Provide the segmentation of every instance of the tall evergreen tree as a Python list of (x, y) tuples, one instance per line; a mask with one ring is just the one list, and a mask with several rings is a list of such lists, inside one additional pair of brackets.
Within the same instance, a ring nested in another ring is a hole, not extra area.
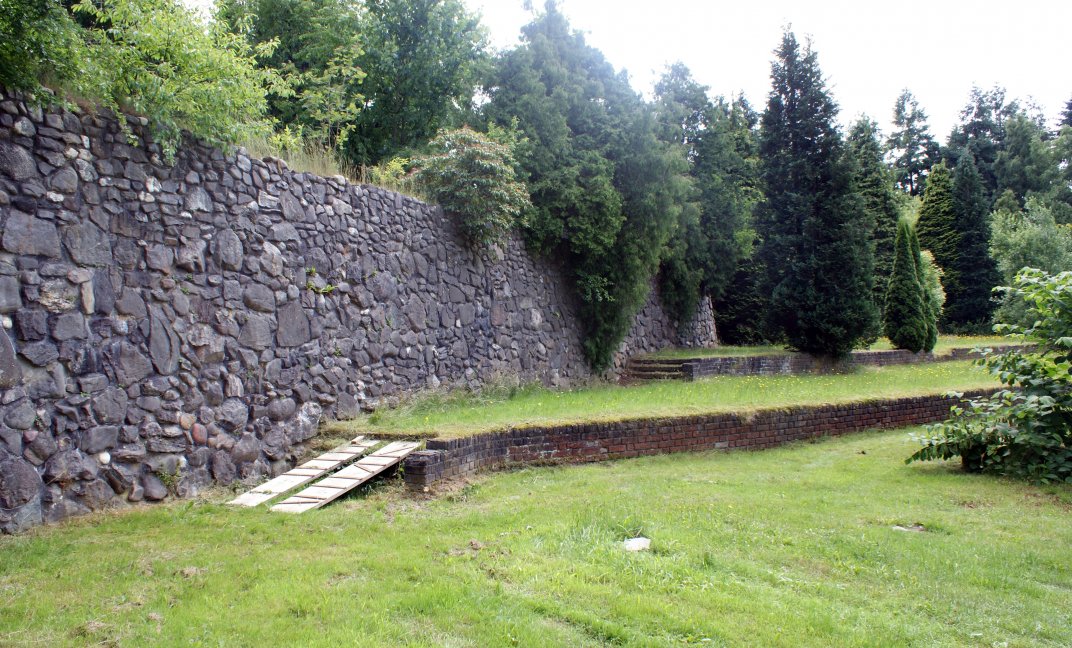
[(864, 116), (852, 126), (848, 139), (848, 147), (855, 164), (856, 186), (862, 197), (864, 210), (867, 216), (873, 223), (873, 243), (875, 286), (875, 303), (881, 308), (885, 301), (886, 278), (891, 276), (894, 257), (894, 244), (900, 215), (894, 186), (890, 172), (884, 163), (877, 124)]
[(912, 227), (906, 220), (901, 220), (897, 225), (893, 266), (885, 294), (884, 327), (885, 334), (895, 348), (917, 352), (925, 348), (928, 336), (927, 317), (927, 308), (924, 302), (923, 288), (919, 275), (921, 262), (917, 260), (918, 254), (913, 251), (912, 239), (916, 236)]
[(895, 181), (900, 188), (912, 195), (922, 194), (927, 172), (939, 160), (939, 146), (929, 131), (926, 114), (919, 106), (917, 101), (910, 91), (905, 88), (895, 103), (893, 121), (894, 129), (887, 141), (886, 145), (892, 164)]
[(954, 173), (953, 184), (953, 202), (958, 236), (955, 257), (952, 265), (954, 281), (946, 283), (948, 300), (945, 312), (945, 320), (949, 326), (961, 330), (985, 331), (988, 327), (993, 306), (991, 300), (992, 289), (1000, 281), (994, 261), (989, 253), (990, 241), (989, 204), (980, 175), (975, 166), (973, 156), (969, 153), (962, 157)]
[(605, 368), (647, 296), (661, 254), (674, 228), (680, 223), (679, 212), (687, 198), (686, 157), (657, 139), (653, 111), (594, 47), (588, 46), (582, 34), (573, 31), (553, 2), (546, 3), (544, 13), (523, 29), (523, 44), (500, 57), (491, 81), (492, 97), (485, 109), (488, 118), (507, 127), (515, 120), (525, 139), (518, 147), (518, 155), (535, 210), (524, 226), (526, 237), (533, 250), (562, 259), (571, 271), (579, 298), (579, 311), (584, 324), (585, 350), (590, 363), (597, 369)]
[(773, 335), (768, 327), (767, 314), (770, 309), (770, 300), (764, 284), (764, 272), (756, 253), (739, 263), (735, 272), (722, 294), (714, 303), (719, 340), (727, 345), (755, 345), (768, 343), (778, 339), (778, 335)]
[(676, 303), (670, 310), (682, 317), (690, 315), (700, 293), (717, 301), (733, 276), (739, 262), (751, 253), (754, 236), (751, 213), (758, 198), (758, 154), (753, 132), (757, 117), (742, 97), (730, 103), (720, 96), (713, 101), (707, 95), (707, 88), (694, 81), (687, 67), (679, 63), (670, 67), (656, 85), (656, 105), (661, 139), (670, 144), (683, 147), (689, 161), (689, 173), (695, 191), (693, 209), (682, 209), (683, 220), (662, 263), (660, 286), (664, 302), (670, 296)]
[(931, 251), (937, 264), (945, 273), (943, 283), (948, 287), (954, 280), (956, 255), (959, 241), (953, 195), (953, 187), (952, 176), (943, 160), (931, 168), (916, 226), (920, 247)]
[(785, 33), (772, 64), (772, 89), (761, 121), (760, 152), (765, 199), (758, 213), (757, 228), (762, 238), (761, 256), (771, 299), (770, 317), (774, 329), (782, 332), (790, 345), (801, 350), (822, 355), (839, 356), (848, 353), (874, 329), (878, 314), (873, 299), (873, 261), (870, 242), (871, 228), (853, 184), (852, 164), (836, 126), (837, 107), (827, 90), (812, 47), (801, 48), (792, 32)]
[(1059, 127), (1072, 126), (1072, 98), (1070, 98), (1066, 104), (1059, 123)]
[(1006, 134), (1002, 149), (997, 154), (994, 165), (995, 178), (999, 194), (1010, 189), (1022, 208), (1029, 194), (1040, 195), (1049, 192), (1059, 178), (1059, 168), (1055, 158), (1053, 142), (1044, 141), (1047, 135), (1044, 129), (1036, 122), (1023, 113), (1018, 113), (1009, 119), (1005, 127)]
[(950, 161), (952, 167), (956, 168), (961, 157), (970, 152), (984, 189), (984, 197), (989, 206), (999, 193), (997, 177), (994, 167), (999, 153), (1004, 148), (1007, 121), (1022, 110), (1017, 100), (1007, 100), (1005, 88), (996, 86), (990, 90), (984, 91), (977, 87), (973, 88), (968, 102), (961, 112), (960, 123), (953, 129), (942, 152), (944, 158)]
[(721, 296), (741, 261), (752, 254), (755, 237), (754, 222), (755, 207), (761, 197), (759, 186), (759, 155), (755, 132), (758, 117), (742, 96), (730, 102), (719, 96), (713, 104), (707, 126), (698, 143), (698, 154), (695, 176), (700, 195), (700, 226), (705, 244), (697, 264), (702, 271), (704, 293), (716, 300)]

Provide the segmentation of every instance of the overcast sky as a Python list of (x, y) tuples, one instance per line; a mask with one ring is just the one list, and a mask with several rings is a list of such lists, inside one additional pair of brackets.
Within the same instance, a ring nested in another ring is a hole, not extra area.
[[(1052, 125), (1072, 92), (1072, 0), (1021, 0), (999, 3), (986, 0), (903, 2), (784, 0), (749, 0), (729, 2), (706, 0), (561, 0), (560, 8), (575, 29), (585, 33), (588, 43), (600, 49), (616, 69), (627, 69), (635, 89), (650, 96), (651, 87), (666, 65), (680, 59), (692, 70), (694, 77), (717, 94), (731, 95), (742, 91), (757, 110), (762, 110), (769, 90), (769, 64), (784, 25), (789, 25), (801, 40), (810, 35), (831, 90), (840, 107), (843, 124), (864, 112), (888, 132), (893, 105), (902, 88), (911, 89), (928, 115), (932, 133), (942, 142), (956, 121), (973, 84), (985, 89), (997, 84), (1006, 88), (1010, 97), (1033, 98)], [(531, 19), (520, 0), (463, 0), (482, 14), (496, 48), (511, 47), (518, 42), (520, 27)], [(533, 0), (541, 9), (544, 0)]]

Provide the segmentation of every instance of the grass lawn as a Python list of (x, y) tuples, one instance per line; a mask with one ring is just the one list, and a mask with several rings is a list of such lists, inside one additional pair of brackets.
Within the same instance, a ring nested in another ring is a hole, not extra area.
[(604, 385), (560, 392), (530, 385), (511, 392), (490, 390), (479, 397), (465, 392), (431, 393), (413, 399), (396, 408), (325, 425), (330, 437), (363, 433), (384, 436), (398, 435), (449, 438), (513, 427), (752, 410), (760, 408), (834, 403), (970, 390), (998, 385), (986, 371), (966, 361), (872, 368), (867, 366), (851, 374), (721, 377), (693, 381), (659, 381), (630, 386)]
[[(764, 355), (780, 355), (792, 352), (783, 347), (768, 345), (766, 346), (724, 346), (706, 349), (686, 348), (672, 348), (659, 351), (642, 357), (664, 359), (682, 359), (708, 357), (726, 357)], [(947, 353), (954, 348), (966, 348), (1009, 345), (1017, 343), (1004, 336), (976, 336), (942, 335), (935, 346), (934, 353), (939, 355)], [(884, 336), (870, 346), (867, 350), (892, 350), (893, 346)]]
[[(576, 467), (533, 468), (486, 476), (448, 496), (427, 500), (409, 499), (395, 481), (318, 511), (297, 516), (224, 508), (222, 492), (211, 501), (189, 501), (94, 516), (0, 540), (0, 645), (7, 646), (528, 646), (1072, 646), (1072, 488), (1035, 486), (958, 472), (952, 464), (902, 464), (915, 445), (903, 431), (861, 434), (767, 451), (664, 456)], [(623, 552), (620, 541), (639, 533), (653, 539), (652, 552)], [(919, 524), (923, 532), (896, 530)]]

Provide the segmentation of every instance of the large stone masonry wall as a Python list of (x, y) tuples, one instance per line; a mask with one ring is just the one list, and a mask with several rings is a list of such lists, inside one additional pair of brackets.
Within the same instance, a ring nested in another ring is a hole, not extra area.
[[(529, 258), (517, 240), (482, 255), (464, 247), (452, 222), (439, 209), (388, 191), (290, 171), (282, 164), (190, 144), (168, 165), (154, 144), (130, 143), (110, 117), (34, 108), (0, 94), (0, 530), (12, 531), (106, 506), (120, 499), (137, 501), (192, 494), (211, 482), (252, 481), (288, 468), (323, 416), (343, 416), (419, 389), (446, 384), (475, 386), (504, 376), (561, 385), (588, 378), (572, 298), (560, 272), (550, 263)], [(680, 341), (651, 303), (623, 349), (659, 347)]]

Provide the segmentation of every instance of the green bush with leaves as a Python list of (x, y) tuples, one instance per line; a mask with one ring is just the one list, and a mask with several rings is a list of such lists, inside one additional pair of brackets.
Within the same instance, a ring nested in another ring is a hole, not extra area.
[(89, 73), (95, 81), (94, 97), (117, 112), (129, 111), (149, 118), (155, 136), (167, 157), (173, 156), (184, 129), (213, 144), (233, 143), (267, 130), (265, 92), (269, 89), (281, 90), (281, 80), (274, 71), (256, 68), (255, 58), (271, 51), (271, 43), (251, 48), (243, 37), (229, 31), (222, 21), (206, 22), (175, 0), (82, 0), (74, 9), (92, 24), (85, 35), (92, 55), (87, 63)]
[(83, 32), (59, 0), (0, 0), (0, 86), (35, 94), (40, 91), (43, 83), (80, 83), (84, 78), (82, 64), (87, 54), (82, 36)]
[(531, 205), (527, 189), (516, 177), (512, 152), (509, 147), (466, 127), (455, 130), (441, 131), (431, 143), (434, 154), (416, 161), (418, 181), (447, 212), (457, 216), (460, 228), (469, 242), (474, 245), (488, 245), (502, 240), (512, 227), (523, 219)]
[[(1012, 283), (1016, 274), (1024, 267), (1037, 268), (1051, 273), (1072, 269), (1072, 226), (1057, 224), (1049, 205), (1034, 197), (1028, 199), (1024, 210), (1018, 209), (1015, 203), (1002, 198), (992, 214), (992, 233), (990, 252), (996, 261), (1000, 273), (1007, 284)], [(1007, 294), (994, 314), (994, 322), (1024, 325), (1031, 324), (1024, 302)]]
[(1039, 482), (1072, 482), (1072, 293), (1072, 271), (1051, 275), (1037, 269), (1025, 269), (1017, 275), (1012, 294), (1026, 302), (1035, 320), (1034, 326), (1000, 325), (996, 329), (1008, 332), (1010, 337), (1030, 345), (1027, 349), (1015, 349), (1000, 355), (990, 355), (979, 361), (1008, 387), (989, 397), (971, 400), (966, 407), (955, 406), (949, 419), (930, 428), (930, 435), (921, 439), (922, 447), (905, 462), (961, 457), (964, 469), (1024, 478)]

